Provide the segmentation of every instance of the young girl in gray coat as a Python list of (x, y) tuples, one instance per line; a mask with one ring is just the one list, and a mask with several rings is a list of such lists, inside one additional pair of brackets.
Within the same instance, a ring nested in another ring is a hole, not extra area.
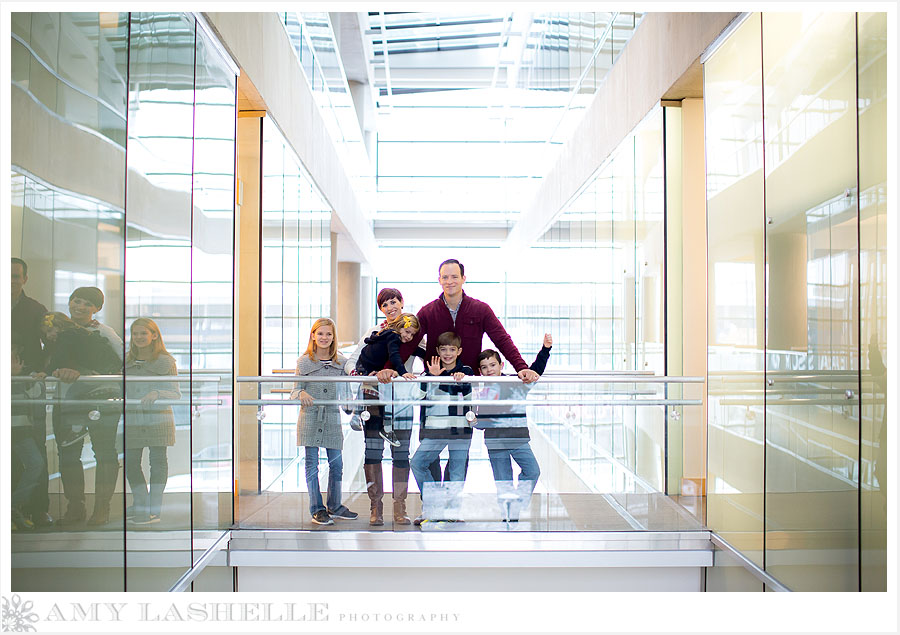
[[(291, 398), (300, 400), (302, 406), (298, 421), (298, 445), (305, 448), (305, 470), (309, 496), (309, 507), (313, 522), (322, 525), (332, 525), (334, 518), (352, 520), (359, 516), (341, 504), (342, 461), (342, 433), (339, 407), (335, 405), (315, 405), (316, 400), (336, 401), (338, 383), (301, 380), (295, 383)], [(338, 376), (346, 374), (344, 370), (346, 359), (337, 353), (336, 330), (334, 322), (327, 318), (319, 318), (312, 326), (307, 350), (297, 361), (296, 376)], [(329, 467), (327, 506), (323, 502), (318, 476), (319, 450), (323, 446), (326, 450)]]

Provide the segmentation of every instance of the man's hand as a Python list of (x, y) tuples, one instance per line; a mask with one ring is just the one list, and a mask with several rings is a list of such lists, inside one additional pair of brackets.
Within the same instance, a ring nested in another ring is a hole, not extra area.
[(390, 383), (391, 379), (398, 376), (397, 370), (391, 369), (382, 369), (382, 370), (375, 372), (374, 375), (380, 383)]
[(426, 362), (426, 366), (428, 373), (435, 376), (440, 375), (442, 371), (441, 366), (440, 358), (438, 356), (434, 356), (430, 362)]
[(525, 369), (518, 371), (517, 375), (524, 383), (529, 384), (536, 382), (539, 379), (540, 375), (534, 371), (530, 369)]
[(52, 375), (65, 383), (74, 383), (81, 375), (79, 371), (72, 369), (64, 368), (60, 368), (53, 371)]
[(544, 334), (543, 342), (543, 346), (547, 348), (551, 348), (553, 343), (552, 336), (549, 332)]
[(452, 374), (452, 376), (456, 381), (460, 381), (466, 376), (465, 373), (461, 372), (457, 372)]

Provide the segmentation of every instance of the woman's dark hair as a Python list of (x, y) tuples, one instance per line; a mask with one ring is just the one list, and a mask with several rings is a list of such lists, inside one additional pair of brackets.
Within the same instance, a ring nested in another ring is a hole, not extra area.
[(377, 294), (377, 306), (380, 308), (382, 304), (388, 300), (392, 299), (396, 299), (403, 303), (403, 297), (400, 291), (395, 288), (384, 288)]

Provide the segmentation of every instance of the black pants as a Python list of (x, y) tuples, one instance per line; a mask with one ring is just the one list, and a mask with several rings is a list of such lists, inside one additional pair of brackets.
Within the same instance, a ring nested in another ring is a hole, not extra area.
[[(100, 418), (95, 421), (89, 419), (86, 404), (65, 404), (61, 407), (54, 407), (53, 418), (53, 427), (56, 438), (63, 438), (74, 424), (86, 425), (90, 436), (93, 453), (96, 460), (95, 489), (98, 498), (110, 498), (114, 490), (119, 468), (118, 455), (115, 445), (121, 410), (118, 404), (99, 404), (94, 408), (100, 412)], [(60, 476), (65, 497), (69, 503), (84, 503), (84, 468), (81, 457), (84, 443), (84, 438), (67, 447), (63, 448), (58, 447)], [(78, 393), (73, 393), (71, 387), (66, 397), (72, 399), (78, 399)]]

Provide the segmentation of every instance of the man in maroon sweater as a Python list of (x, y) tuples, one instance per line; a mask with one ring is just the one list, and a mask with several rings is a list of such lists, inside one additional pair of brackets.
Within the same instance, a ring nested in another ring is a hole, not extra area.
[(515, 369), (520, 379), (527, 384), (538, 380), (539, 375), (528, 367), (511, 338), (488, 304), (466, 295), (463, 290), (465, 280), (464, 267), (458, 260), (448, 259), (439, 265), (439, 279), (443, 292), (440, 297), (421, 308), (417, 314), (421, 328), (412, 341), (401, 347), (401, 356), (407, 357), (414, 352), (423, 336), (427, 336), (425, 358), (429, 360), (436, 355), (437, 341), (440, 334), (449, 331), (455, 332), (462, 340), (460, 363), (478, 369), (478, 357), (481, 352), (483, 336), (485, 332), (496, 347)]

